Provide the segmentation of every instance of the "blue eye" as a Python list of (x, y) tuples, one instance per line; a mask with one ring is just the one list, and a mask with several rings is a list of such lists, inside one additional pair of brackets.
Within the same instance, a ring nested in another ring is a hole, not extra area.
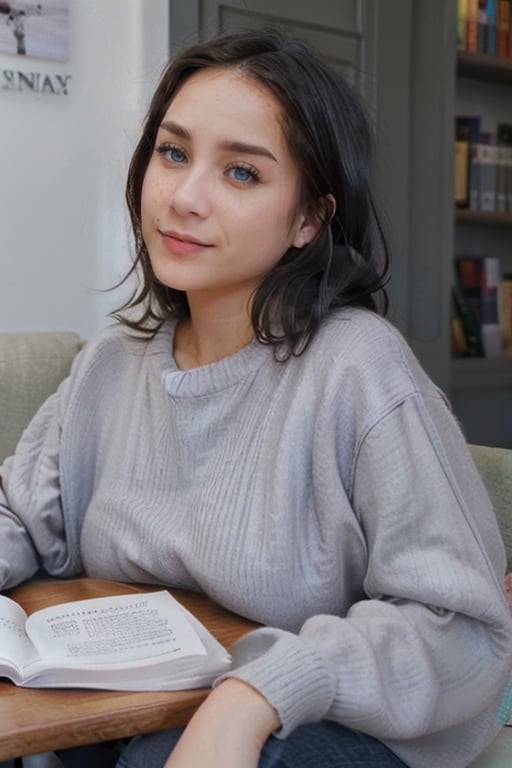
[(250, 171), (244, 168), (241, 167), (233, 169), (233, 174), (234, 178), (238, 181), (243, 181), (241, 182), (247, 181), (253, 178), (253, 177)]
[(164, 143), (156, 147), (156, 152), (172, 163), (180, 164), (185, 163), (187, 159), (184, 151), (177, 146), (168, 143)]
[(172, 161), (177, 163), (181, 163), (185, 162), (186, 158), (184, 152), (177, 147), (173, 147), (168, 150), (167, 154)]
[(244, 184), (254, 183), (259, 182), (260, 176), (257, 170), (252, 167), (247, 167), (244, 165), (233, 165), (228, 169), (228, 173), (234, 181)]

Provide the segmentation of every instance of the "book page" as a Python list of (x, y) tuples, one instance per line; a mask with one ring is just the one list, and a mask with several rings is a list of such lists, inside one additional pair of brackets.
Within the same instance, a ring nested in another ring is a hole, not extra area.
[(0, 662), (7, 659), (20, 670), (27, 664), (33, 663), (39, 659), (37, 651), (27, 635), (25, 628), (25, 624), (27, 617), (25, 611), (14, 601), (4, 595), (0, 595)]
[(189, 655), (204, 655), (206, 651), (197, 634), (188, 621), (186, 613), (167, 591), (90, 599), (62, 604), (41, 610), (29, 617), (26, 625), (27, 631), (45, 664), (53, 663), (57, 666), (90, 666), (105, 665), (110, 668), (120, 664), (151, 663), (152, 658), (164, 656), (181, 657)]

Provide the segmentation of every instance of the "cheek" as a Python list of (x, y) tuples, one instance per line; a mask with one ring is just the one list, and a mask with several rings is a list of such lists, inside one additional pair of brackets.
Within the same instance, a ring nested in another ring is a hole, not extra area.
[(141, 192), (141, 219), (143, 227), (148, 224), (158, 216), (158, 208), (159, 200), (161, 200), (161, 192), (159, 195), (159, 187), (157, 182), (153, 179), (151, 174), (147, 173), (144, 179)]
[(282, 247), (283, 253), (286, 251), (290, 243), (292, 227), (294, 220), (294, 209), (292, 205), (288, 205), (285, 201), (274, 200), (272, 205), (266, 205), (255, 211), (253, 211), (252, 222), (253, 229), (257, 232), (261, 241), (269, 244), (273, 243), (277, 248)]

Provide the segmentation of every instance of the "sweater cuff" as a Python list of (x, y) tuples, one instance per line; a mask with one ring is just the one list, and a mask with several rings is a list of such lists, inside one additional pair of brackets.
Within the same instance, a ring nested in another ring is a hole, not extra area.
[(245, 635), (231, 650), (233, 665), (231, 669), (215, 681), (214, 686), (230, 676), (245, 682), (260, 692), (276, 710), (281, 722), (281, 728), (274, 734), (280, 738), (285, 738), (300, 724), (319, 720), (325, 717), (333, 701), (334, 695), (334, 676), (323, 658), (311, 642), (289, 632), (267, 628), (263, 628)]

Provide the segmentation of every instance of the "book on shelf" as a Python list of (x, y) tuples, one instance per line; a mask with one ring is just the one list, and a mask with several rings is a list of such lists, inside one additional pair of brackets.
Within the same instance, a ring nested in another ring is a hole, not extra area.
[(477, 116), (466, 116), (460, 115), (455, 117), (455, 200), (457, 208), (491, 212), (512, 213), (512, 123), (498, 123), (495, 133), (481, 130), (481, 118)]
[(497, 126), (497, 142), (500, 149), (503, 167), (501, 181), (505, 188), (504, 199), (505, 197), (504, 210), (512, 214), (512, 123), (499, 123)]
[(498, 257), (478, 256), (459, 256), (456, 260), (456, 279), (455, 283), (456, 299), (458, 290), (458, 306), (466, 334), (469, 354), (474, 356), (495, 357), (501, 355), (501, 346), (500, 301), (499, 297), (501, 277), (500, 263)]
[[(452, 351), (455, 356), (483, 357), (483, 350), (481, 340), (479, 319), (476, 314), (472, 304), (468, 299), (462, 287), (457, 266), (455, 265), (452, 294), (453, 298), (452, 323), (451, 322)], [(462, 328), (464, 335), (464, 342), (460, 337), (460, 331)]]
[(470, 144), (466, 141), (456, 139), (455, 146), (455, 202), (457, 208), (466, 209), (469, 207), (469, 178), (470, 156)]
[(467, 0), (466, 5), (466, 50), (475, 54), (478, 50), (478, 14), (479, 0)]
[(491, 28), (494, 18), (494, 0), (478, 0), (477, 17), (477, 51), (480, 53), (490, 54), (490, 42), (489, 38), (491, 33)]
[(473, 53), (478, 53), (505, 58), (512, 57), (511, 28), (512, 19), (511, 0), (458, 0), (457, 23), (457, 50)]
[(483, 211), (492, 212), (496, 210), (496, 179), (497, 147), (490, 143), (479, 143), (477, 144), (478, 152), (478, 158), (477, 162), (478, 166), (479, 190), (479, 203), (478, 208)]
[(500, 213), (506, 213), (508, 208), (507, 195), (507, 184), (508, 167), (509, 156), (508, 158), (509, 148), (498, 144), (495, 148), (496, 154), (495, 186), (496, 198), (495, 210)]
[(457, 27), (457, 50), (466, 51), (466, 40), (467, 18), (467, 0), (458, 0)]
[(512, 353), (512, 273), (505, 273), (500, 283), (500, 319), (502, 346), (503, 354), (510, 356)]
[(461, 314), (458, 301), (455, 292), (455, 288), (452, 289), (451, 312), (451, 352), (453, 358), (466, 357), (469, 355), (469, 351), (464, 324), (464, 320)]
[(37, 611), (28, 616), (17, 602), (0, 594), (0, 675), (23, 687), (73, 687), (118, 690), (177, 690), (209, 686), (214, 678), (229, 668), (231, 662), (229, 654), (197, 619), (165, 590), (153, 592), (87, 599), (64, 603)]
[[(456, 205), (459, 209), (471, 207), (470, 195), (472, 190), (474, 195), (474, 190), (477, 183), (475, 161), (472, 157), (480, 132), (480, 116), (457, 115), (455, 119), (455, 182)], [(475, 197), (474, 204), (479, 201)]]
[(506, 151), (505, 159), (506, 189), (506, 210), (508, 213), (512, 213), (512, 146), (507, 146), (505, 151)]
[(497, 27), (497, 10), (496, 6), (498, 0), (487, 0), (487, 23), (486, 46), (485, 53), (492, 56), (496, 56), (498, 48)]
[(497, 50), (498, 56), (504, 58), (508, 57), (511, 49), (510, 46), (510, 23), (511, 19), (510, 6), (510, 0), (497, 0), (498, 4), (497, 11), (498, 11), (497, 20)]
[(480, 210), (480, 161), (483, 145), (476, 141), (470, 145), (470, 155), (468, 176), (469, 182), (469, 191), (468, 196), (469, 202), (468, 206), (470, 210)]
[(485, 357), (499, 357), (502, 353), (499, 299), (501, 276), (500, 263), (498, 257), (486, 257), (482, 259), (481, 272), (481, 293), (480, 302), (481, 319), (481, 337)]

